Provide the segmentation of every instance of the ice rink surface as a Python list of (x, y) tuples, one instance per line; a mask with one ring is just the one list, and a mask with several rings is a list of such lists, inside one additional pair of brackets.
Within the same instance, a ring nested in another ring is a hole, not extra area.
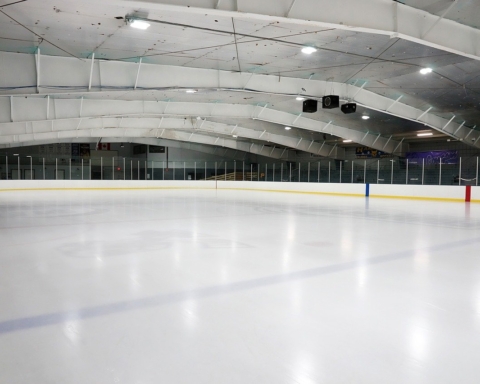
[(232, 384), (261, 383), (284, 384), (342, 383), (480, 383), (480, 205), (454, 203), (372, 199), (240, 191), (165, 191), (75, 191), (1, 192), (0, 201), (0, 383), (107, 383)]

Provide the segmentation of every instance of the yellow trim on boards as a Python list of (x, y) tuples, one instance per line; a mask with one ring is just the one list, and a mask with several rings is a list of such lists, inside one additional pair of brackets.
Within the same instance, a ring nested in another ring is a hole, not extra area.
[(123, 190), (162, 190), (171, 189), (194, 190), (216, 190), (215, 188), (211, 188), (179, 187), (135, 187), (130, 188), (126, 187), (119, 188), (115, 188), (110, 188), (28, 188), (22, 189), (18, 188), (14, 189), (0, 189), (0, 192), (19, 191), (58, 191), (62, 190), (71, 191), (86, 191), (90, 190), (94, 191)]
[[(58, 191), (62, 190), (69, 191), (105, 191), (140, 190), (234, 190), (251, 191), (266, 192), (287, 193), (320, 195), (355, 197), (366, 197), (365, 194), (343, 193), (330, 192), (308, 191), (275, 190), (265, 189), (233, 188), (207, 188), (185, 187), (141, 187), (99, 188), (24, 188), (0, 189), (0, 192), (42, 191)], [(455, 202), (465, 202), (465, 198), (445, 198), (431, 197), (409, 196), (381, 195), (370, 194), (369, 198), (399, 199), (408, 200), (434, 201)], [(480, 203), (480, 200), (472, 199), (470, 203)]]
[(371, 198), (376, 198), (395, 199), (414, 200), (433, 201), (437, 201), (456, 202), (465, 202), (465, 198), (443, 198), (431, 197), (409, 196), (405, 196), (385, 195), (370, 195)]
[(350, 194), (346, 193), (324, 192), (312, 192), (302, 191), (280, 190), (259, 189), (237, 188), (219, 188), (219, 190), (234, 190), (251, 191), (268, 192), (289, 193), (303, 194), (324, 195), (340, 196), (359, 197), (365, 197), (365, 194)]

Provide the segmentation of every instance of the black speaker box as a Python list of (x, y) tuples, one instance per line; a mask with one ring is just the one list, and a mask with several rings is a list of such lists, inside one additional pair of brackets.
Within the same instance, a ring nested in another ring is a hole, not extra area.
[(322, 98), (322, 108), (327, 109), (329, 109), (338, 108), (340, 103), (339, 96), (333, 95), (327, 95)]
[(341, 110), (344, 114), (348, 114), (355, 113), (356, 111), (356, 107), (358, 106), (354, 103), (346, 103), (348, 104), (344, 104), (341, 106)]
[(318, 103), (317, 100), (313, 100), (309, 99), (303, 102), (303, 112), (306, 113), (313, 113), (317, 112), (318, 107)]

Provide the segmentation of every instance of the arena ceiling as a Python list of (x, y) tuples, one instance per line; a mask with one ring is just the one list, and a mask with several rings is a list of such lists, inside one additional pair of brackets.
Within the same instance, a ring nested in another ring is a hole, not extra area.
[[(413, 0), (409, 1), (375, 0), (263, 0), (177, 0), (173, 1), (73, 0), (0, 0), (0, 146), (7, 147), (70, 140), (89, 139), (150, 141), (165, 139), (211, 146), (223, 146), (279, 158), (289, 149), (342, 159), (347, 145), (364, 145), (395, 154), (405, 153), (410, 142), (417, 140), (458, 140), (474, 147), (480, 147), (480, 111), (480, 55), (479, 6), (471, 0)], [(359, 108), (355, 114), (344, 114), (338, 109), (321, 109), (322, 96), (338, 94), (343, 102), (356, 102)], [(302, 103), (298, 97), (320, 100), (318, 113), (302, 113)], [(145, 30), (133, 29), (126, 19), (146, 21), (151, 25)], [(303, 47), (315, 47), (317, 51), (309, 55), (301, 52)], [(421, 139), (416, 134), (429, 132), (434, 135)], [(432, 68), (432, 73), (420, 74), (423, 68)]]

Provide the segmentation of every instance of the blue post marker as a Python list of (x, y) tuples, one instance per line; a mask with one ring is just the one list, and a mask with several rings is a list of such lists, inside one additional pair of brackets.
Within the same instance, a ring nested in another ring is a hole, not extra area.
[(370, 184), (367, 183), (366, 186), (366, 197), (369, 197), (370, 195)]

